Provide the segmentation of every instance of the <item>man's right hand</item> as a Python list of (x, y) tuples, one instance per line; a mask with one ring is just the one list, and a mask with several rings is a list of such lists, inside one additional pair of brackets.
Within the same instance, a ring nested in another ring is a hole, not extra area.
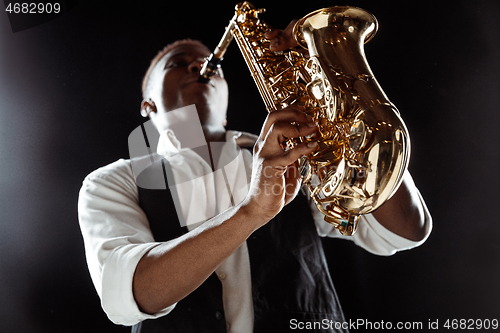
[(283, 209), (282, 208), (294, 198), (300, 188), (301, 182), (300, 176), (296, 166), (297, 159), (314, 151), (317, 147), (317, 142), (302, 142), (295, 147), (286, 151), (280, 145), (289, 138), (298, 138), (312, 134), (317, 131), (317, 127), (312, 118), (304, 114), (304, 108), (296, 106), (289, 106), (283, 109), (271, 112), (266, 119), (254, 148), (253, 170), (249, 193), (245, 201), (245, 206), (254, 214), (260, 217), (265, 224)]

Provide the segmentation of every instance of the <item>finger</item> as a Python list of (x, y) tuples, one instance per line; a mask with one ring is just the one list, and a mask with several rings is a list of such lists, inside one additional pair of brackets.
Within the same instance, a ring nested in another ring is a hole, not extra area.
[(288, 166), (284, 175), (285, 177), (285, 183), (288, 183), (297, 184), (301, 177), (298, 166), (298, 162), (296, 160), (295, 162), (291, 164)]
[(308, 155), (316, 150), (318, 146), (318, 142), (312, 141), (314, 142), (304, 142), (299, 144), (292, 149), (288, 150), (289, 151), (284, 152), (283, 161), (284, 165), (288, 166), (296, 162), (301, 156)]
[(298, 45), (293, 35), (293, 29), (298, 19), (293, 19), (284, 30), (277, 29), (273, 30), (269, 33), (269, 37), (265, 36), (270, 40), (270, 47), (271, 51), (275, 52), (280, 51), (284, 51), (284, 50), (296, 47)]
[(293, 30), (298, 20), (299, 19), (295, 19), (291, 21), (285, 29), (283, 33), (284, 36), (286, 36), (286, 40), (288, 43), (287, 45), (289, 49), (290, 48), (296, 47), (298, 44), (294, 36), (293, 35)]
[(273, 124), (279, 122), (294, 123), (302, 124), (313, 123), (313, 118), (304, 113), (306, 109), (303, 107), (291, 105), (283, 109), (274, 111), (269, 114), (266, 119), (263, 126), (263, 133), (265, 137)]
[(274, 52), (277, 52), (286, 50), (289, 48), (288, 45), (289, 44), (288, 37), (282, 32), (275, 37), (270, 39), (270, 50)]
[(298, 168), (298, 163), (296, 162), (290, 165), (289, 165), (284, 175), (285, 179), (285, 205), (289, 203), (297, 194), (300, 189), (301, 181), (301, 177)]
[(264, 35), (264, 37), (268, 39), (270, 42), (270, 47), (271, 51), (275, 52), (279, 46), (281, 39), (283, 39), (282, 34), (283, 36), (283, 30), (281, 29), (273, 29), (269, 31), (267, 31)]
[(285, 173), (288, 167), (294, 163), (302, 156), (307, 155), (315, 151), (318, 146), (317, 142), (305, 142), (301, 143), (294, 148), (287, 151), (276, 152), (273, 157), (268, 157), (266, 161), (266, 168), (269, 167), (269, 169), (266, 169), (269, 176), (273, 175), (275, 177), (282, 177)]
[(297, 124), (292, 124), (288, 123), (278, 122), (273, 127), (269, 133), (269, 137), (275, 136), (276, 140), (280, 144), (286, 140), (286, 139), (297, 138), (310, 135), (317, 131), (317, 125), (314, 123), (306, 123), (305, 125)]
[(266, 31), (264, 35), (264, 37), (270, 40), (277, 37), (284, 32), (283, 31), (282, 29), (271, 29), (273, 30)]

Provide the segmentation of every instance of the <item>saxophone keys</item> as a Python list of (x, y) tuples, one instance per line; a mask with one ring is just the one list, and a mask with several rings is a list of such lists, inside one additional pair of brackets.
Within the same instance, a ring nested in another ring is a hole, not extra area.
[(313, 96), (318, 100), (320, 100), (324, 97), (325, 93), (325, 88), (322, 80), (318, 78), (312, 81), (306, 85), (306, 88), (309, 94)]

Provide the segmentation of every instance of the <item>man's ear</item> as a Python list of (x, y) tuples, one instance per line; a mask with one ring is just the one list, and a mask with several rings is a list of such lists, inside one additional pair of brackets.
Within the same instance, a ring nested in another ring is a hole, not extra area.
[(151, 98), (146, 99), (142, 100), (141, 104), (141, 108), (140, 112), (143, 117), (149, 117), (151, 113), (152, 112), (156, 113), (157, 111), (155, 103), (153, 102)]

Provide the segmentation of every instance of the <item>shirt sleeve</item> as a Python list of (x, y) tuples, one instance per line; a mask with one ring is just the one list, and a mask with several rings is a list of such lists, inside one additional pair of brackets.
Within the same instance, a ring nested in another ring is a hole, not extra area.
[(143, 320), (155, 318), (168, 314), (175, 306), (175, 304), (153, 315), (141, 312), (135, 301), (132, 290), (132, 282), (136, 267), (143, 255), (160, 243), (154, 241), (147, 218), (138, 203), (138, 190), (129, 161), (122, 159), (105, 167), (98, 169), (86, 177), (79, 194), (78, 207), (79, 222), (84, 241), (87, 262), (92, 280), (100, 298), (102, 307), (110, 320), (116, 324), (127, 325), (133, 325)]
[(424, 243), (430, 234), (432, 229), (432, 219), (424, 201), (420, 193), (418, 192), (419, 199), (423, 208), (425, 219), (424, 225), (425, 233), (425, 237), (418, 242), (409, 240), (394, 233), (382, 226), (372, 214), (366, 214), (361, 216), (358, 225), (356, 233), (351, 236), (344, 236), (330, 224), (324, 221), (323, 216), (311, 201), (311, 209), (319, 235), (323, 237), (328, 237), (345, 239), (353, 241), (357, 245), (374, 254), (387, 256), (392, 255), (399, 251), (411, 249), (416, 247)]

